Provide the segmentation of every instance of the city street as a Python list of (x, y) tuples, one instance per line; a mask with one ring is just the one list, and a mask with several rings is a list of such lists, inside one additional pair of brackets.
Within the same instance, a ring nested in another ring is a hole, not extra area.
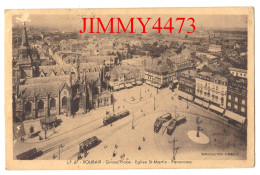
[[(167, 88), (158, 91), (152, 87), (145, 84), (144, 85), (122, 90), (114, 93), (116, 100), (114, 107), (115, 111), (120, 111), (127, 108), (130, 112), (130, 115), (113, 123), (112, 125), (103, 126), (103, 118), (105, 115), (105, 111), (113, 112), (113, 107), (109, 106), (92, 111), (88, 114), (79, 117), (71, 118), (62, 116), (63, 122), (62, 122), (57, 136), (41, 142), (24, 142), (17, 141), (13, 146), (21, 152), (35, 147), (39, 150), (43, 150), (43, 155), (37, 159), (58, 159), (60, 154), (60, 159), (77, 159), (79, 148), (79, 143), (93, 136), (97, 136), (102, 142), (96, 147), (90, 150), (88, 155), (85, 159), (117, 160), (121, 158), (138, 160), (139, 159), (154, 159), (171, 160), (173, 156), (173, 147), (171, 141), (175, 138), (177, 140), (176, 146), (180, 147), (176, 155), (176, 159), (186, 160), (203, 159), (246, 159), (246, 139), (242, 137), (241, 133), (221, 123), (221, 118), (215, 114), (205, 109), (189, 103), (187, 108), (187, 102), (184, 100), (179, 100), (177, 95)], [(157, 117), (169, 111), (174, 116), (178, 114), (187, 118), (187, 122), (177, 127), (171, 137), (167, 134), (164, 128), (169, 124), (166, 122), (158, 134), (153, 131), (153, 125)], [(208, 144), (198, 144), (189, 139), (187, 132), (191, 130), (196, 130), (196, 118), (198, 115), (202, 121), (201, 126), (204, 134), (208, 136), (210, 140)], [(221, 157), (216, 154), (227, 154)], [(113, 152), (116, 152), (116, 156), (112, 157)], [(69, 127), (73, 132), (69, 131)], [(118, 148), (114, 147), (118, 144)], [(208, 155), (203, 154), (208, 152)]]

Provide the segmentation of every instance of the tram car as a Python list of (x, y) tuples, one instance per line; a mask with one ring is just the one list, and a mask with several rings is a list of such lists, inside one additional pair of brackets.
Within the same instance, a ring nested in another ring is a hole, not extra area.
[(154, 131), (158, 133), (160, 130), (163, 124), (168, 121), (172, 119), (172, 115), (169, 113), (167, 113), (157, 118), (154, 124)]
[(176, 122), (176, 126), (178, 126), (186, 122), (187, 120), (185, 116), (176, 115), (178, 116), (174, 119)]
[(43, 151), (39, 150), (41, 151), (37, 151), (37, 150), (38, 149), (34, 148), (32, 149), (31, 149), (20, 154), (16, 156), (16, 159), (19, 160), (32, 160), (42, 155), (43, 155)]
[(116, 115), (118, 119), (123, 118), (129, 115), (131, 113), (127, 110), (124, 110), (118, 113), (116, 114), (118, 115)]
[(175, 119), (171, 119), (171, 120), (168, 125), (167, 128), (167, 133), (168, 135), (172, 135), (172, 134), (176, 128), (177, 124), (176, 126), (176, 120)]
[(98, 145), (102, 142), (102, 141), (95, 136), (92, 137), (87, 139), (79, 144), (79, 150), (78, 159), (80, 160), (82, 158), (87, 156), (88, 152), (88, 150), (89, 150)]
[(123, 118), (129, 115), (131, 113), (127, 110), (122, 110), (124, 111), (121, 111), (115, 114), (109, 115), (108, 115), (103, 119), (103, 123), (105, 126), (114, 122), (118, 120), (119, 119)]
[(105, 126), (111, 123), (112, 123), (117, 120), (117, 118), (115, 114), (111, 114), (113, 115), (105, 115), (107, 116), (103, 119), (103, 123)]

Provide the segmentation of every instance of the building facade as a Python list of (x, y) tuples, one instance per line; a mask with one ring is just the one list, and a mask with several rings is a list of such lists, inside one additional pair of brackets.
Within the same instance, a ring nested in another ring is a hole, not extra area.
[(242, 116), (246, 117), (247, 115), (247, 79), (236, 77), (231, 77), (229, 80), (229, 81), (227, 89), (227, 100), (226, 109), (231, 111)]
[(197, 71), (195, 70), (188, 70), (183, 72), (178, 75), (179, 83), (179, 88), (178, 88), (179, 90), (192, 95), (195, 95), (196, 81)]
[(214, 74), (210, 72), (201, 72), (197, 74), (196, 81), (196, 88), (195, 95), (198, 97), (215, 105), (225, 109), (226, 107), (227, 86), (227, 79), (224, 77), (218, 74)]
[(170, 69), (165, 65), (161, 64), (155, 64), (157, 65), (152, 65), (145, 68), (145, 73), (144, 77), (146, 84), (156, 87), (156, 88), (160, 88), (168, 86), (171, 82), (176, 79), (176, 76), (175, 71), (174, 71)]
[(247, 78), (247, 70), (237, 68), (231, 67), (229, 67), (229, 70), (232, 75), (238, 77), (243, 78)]

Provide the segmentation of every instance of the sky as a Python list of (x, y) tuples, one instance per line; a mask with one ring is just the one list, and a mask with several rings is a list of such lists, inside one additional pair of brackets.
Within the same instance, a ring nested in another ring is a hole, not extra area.
[[(247, 16), (243, 15), (180, 15), (176, 16), (170, 15), (142, 15), (136, 16), (131, 15), (114, 14), (116, 15), (103, 16), (105, 15), (94, 16), (96, 17), (100, 17), (105, 27), (112, 16), (116, 18), (120, 17), (126, 27), (131, 17), (137, 18), (138, 17), (142, 17), (145, 23), (147, 17), (153, 18), (149, 22), (147, 26), (148, 29), (152, 27), (158, 18), (161, 17), (161, 22), (162, 28), (171, 16), (173, 19), (173, 25), (176, 29), (180, 27), (181, 21), (175, 21), (176, 18), (180, 18), (185, 17), (187, 21), (188, 17), (193, 17), (195, 20), (195, 26), (209, 29), (238, 30), (240, 29), (245, 30), (247, 27)], [(83, 23), (82, 17), (94, 17), (89, 15), (88, 16), (82, 15), (30, 15), (26, 14), (22, 16), (13, 16), (13, 25), (21, 24), (22, 21), (26, 21), (27, 25), (41, 27), (48, 27), (53, 28), (60, 29), (64, 31), (78, 31), (82, 29)], [(134, 28), (137, 30), (141, 29), (141, 26), (137, 19), (134, 22)], [(184, 27), (187, 27), (192, 23), (185, 21)], [(89, 22), (87, 19), (87, 30), (89, 30)], [(117, 21), (113, 24), (117, 26)], [(96, 26), (94, 22), (94, 29), (96, 29)]]

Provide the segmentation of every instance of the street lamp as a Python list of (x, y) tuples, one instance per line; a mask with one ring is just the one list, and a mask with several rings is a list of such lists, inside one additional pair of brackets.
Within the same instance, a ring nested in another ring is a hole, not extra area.
[(199, 132), (202, 131), (204, 130), (200, 127), (200, 124), (204, 121), (200, 120), (199, 116), (197, 117), (196, 117), (197, 131), (197, 137), (200, 137)]

